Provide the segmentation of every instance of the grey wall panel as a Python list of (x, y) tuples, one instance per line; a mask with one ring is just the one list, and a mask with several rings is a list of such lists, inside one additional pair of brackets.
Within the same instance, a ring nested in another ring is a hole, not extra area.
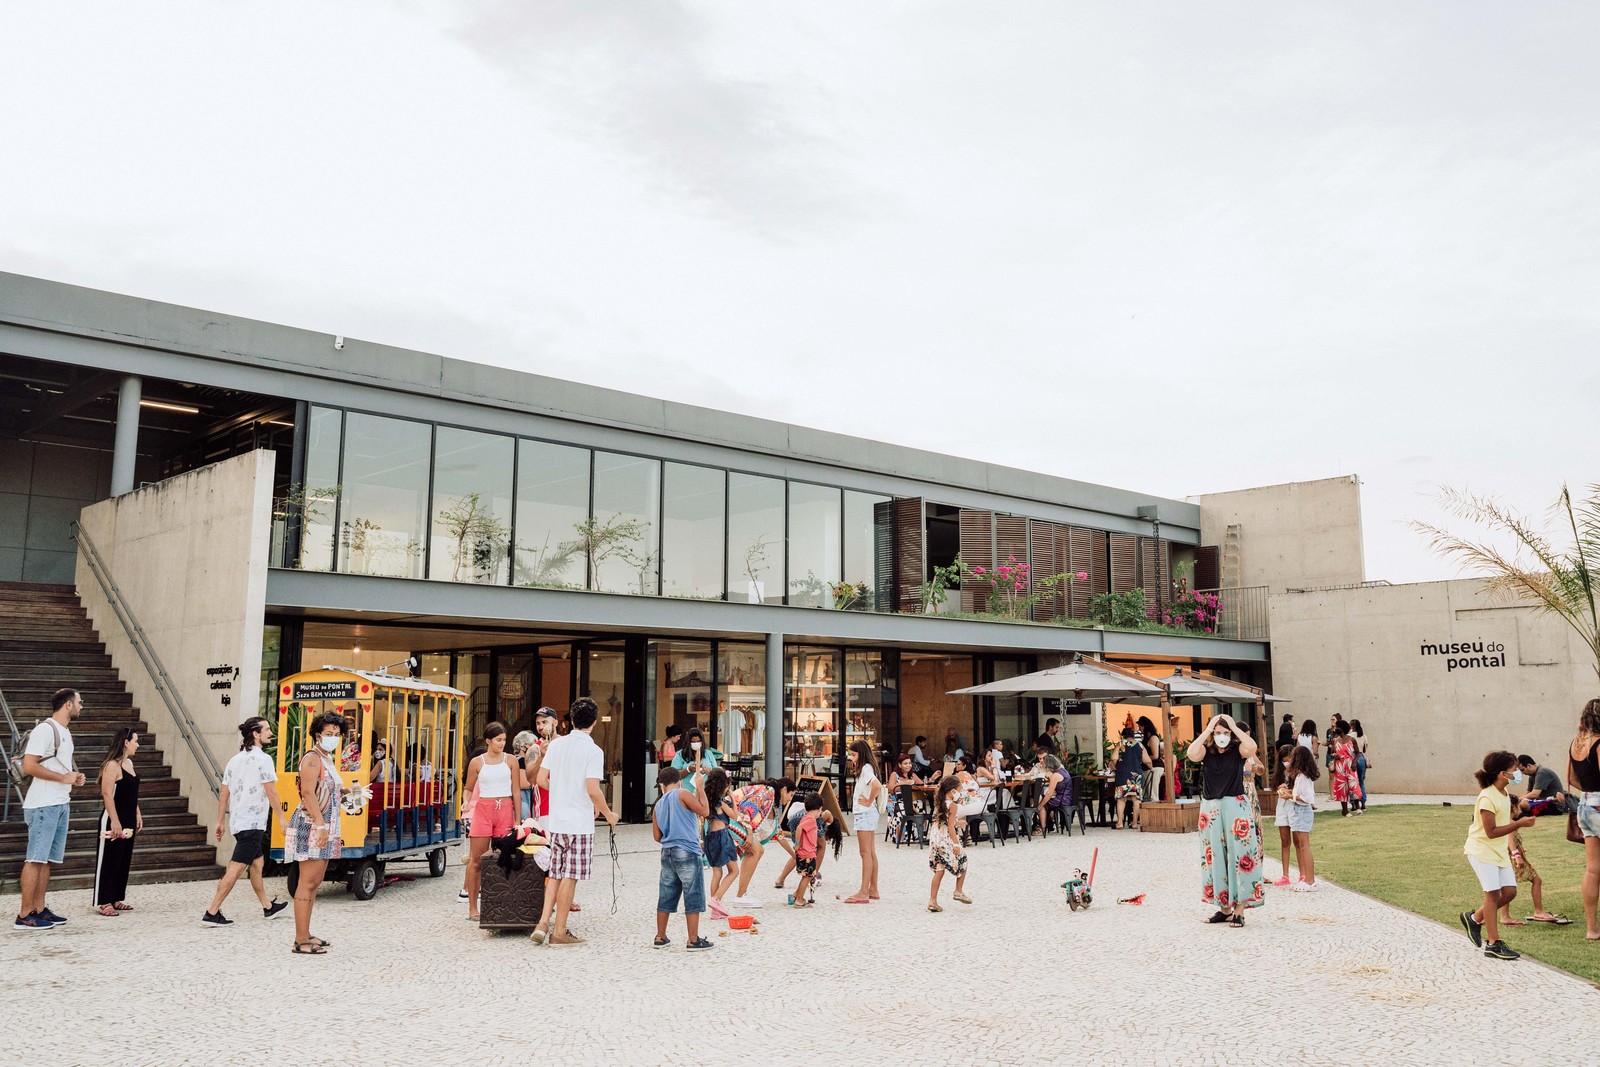
[(94, 450), (38, 443), (35, 447), (33, 466), (32, 491), (36, 495), (92, 500), (97, 499), (97, 492), (104, 476), (109, 472), (110, 454)]
[(73, 584), (75, 577), (76, 555), (71, 551), (62, 552), (28, 549), (20, 581), (60, 584)]
[(12, 440), (0, 440), (0, 491), (25, 494), (29, 492), (32, 480), (34, 444)]
[(23, 576), (25, 557), (22, 548), (6, 548), (0, 547), (0, 581), (16, 582), (24, 580)]
[(0, 493), (0, 548), (10, 548), (21, 549), (25, 546), (30, 497), (23, 493), (8, 493)]

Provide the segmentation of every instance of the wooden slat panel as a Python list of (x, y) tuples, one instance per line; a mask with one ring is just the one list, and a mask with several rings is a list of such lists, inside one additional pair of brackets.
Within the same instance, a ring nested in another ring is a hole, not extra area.
[(1109, 548), (1110, 591), (1119, 593), (1131, 591), (1138, 586), (1138, 537), (1132, 534), (1112, 533), (1108, 536)]
[[(925, 508), (922, 498), (897, 498), (886, 504), (875, 505), (875, 519), (880, 518), (883, 510), (888, 510), (891, 529), (890, 548), (892, 579), (892, 598), (895, 612), (916, 613), (921, 611), (921, 586), (925, 579)], [(884, 552), (881, 543), (878, 552)]]
[(1089, 574), (1086, 582), (1073, 581), (1072, 590), (1071, 617), (1086, 619), (1089, 615), (1089, 602), (1092, 597), (1107, 590), (1106, 561), (1106, 537), (1103, 532), (1079, 527), (1072, 527), (1062, 532), (1068, 540), (1064, 569), (1076, 574), (1081, 572)]
[[(992, 512), (962, 509), (959, 513), (959, 550), (962, 560), (970, 567), (983, 566), (986, 570), (994, 566), (994, 516)], [(968, 612), (981, 612), (987, 610), (987, 595), (981, 591), (964, 587), (961, 593), (962, 610)]]
[(1090, 584), (1093, 595), (1109, 592), (1111, 583), (1109, 559), (1109, 535), (1102, 531), (1089, 531), (1092, 535), (1091, 546), (1093, 565)]
[[(1058, 539), (1058, 527), (1056, 523), (1040, 520), (1028, 520), (1029, 561), (1033, 581), (1038, 582), (1060, 574), (1066, 570), (1060, 553)], [(1042, 598), (1033, 608), (1033, 618), (1037, 621), (1048, 621), (1064, 614), (1063, 595), (1058, 594)]]
[(1196, 551), (1196, 559), (1193, 582), (1196, 589), (1215, 589), (1220, 587), (1220, 549), (1216, 546), (1199, 546)]
[(1144, 592), (1147, 605), (1158, 609), (1170, 601), (1170, 545), (1165, 539), (1141, 536), (1138, 539), (1138, 560), (1139, 564), (1138, 585)]

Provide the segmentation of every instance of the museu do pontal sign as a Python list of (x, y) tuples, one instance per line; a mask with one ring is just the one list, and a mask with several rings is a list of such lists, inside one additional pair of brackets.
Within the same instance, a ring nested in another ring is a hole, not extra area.
[(1505, 644), (1497, 642), (1488, 642), (1479, 640), (1433, 644), (1427, 643), (1420, 644), (1419, 655), (1425, 657), (1444, 657), (1447, 674), (1461, 669), (1502, 667), (1506, 665)]

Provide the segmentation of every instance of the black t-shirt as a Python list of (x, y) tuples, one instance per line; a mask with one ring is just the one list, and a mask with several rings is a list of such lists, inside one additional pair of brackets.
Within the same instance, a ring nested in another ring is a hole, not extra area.
[(1278, 745), (1293, 745), (1295, 742), (1295, 730), (1292, 723), (1286, 721), (1280, 725), (1277, 740)]
[(1236, 741), (1225, 750), (1215, 751), (1208, 748), (1203, 759), (1204, 782), (1203, 787), (1203, 799), (1212, 800), (1244, 795), (1243, 774), (1244, 761)]

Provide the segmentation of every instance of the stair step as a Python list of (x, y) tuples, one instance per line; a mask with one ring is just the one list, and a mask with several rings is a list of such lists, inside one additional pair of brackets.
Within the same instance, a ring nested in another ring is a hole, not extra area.
[[(153, 846), (142, 851), (136, 849), (134, 853), (134, 869), (157, 870), (163, 868), (201, 866), (215, 862), (215, 848), (206, 846)], [(64, 862), (53, 869), (51, 883), (55, 886), (55, 870), (64, 875), (93, 872), (97, 854), (95, 848), (73, 849), (70, 843)], [(9, 882), (20, 876), (22, 856), (16, 855), (0, 859), (0, 878)]]

